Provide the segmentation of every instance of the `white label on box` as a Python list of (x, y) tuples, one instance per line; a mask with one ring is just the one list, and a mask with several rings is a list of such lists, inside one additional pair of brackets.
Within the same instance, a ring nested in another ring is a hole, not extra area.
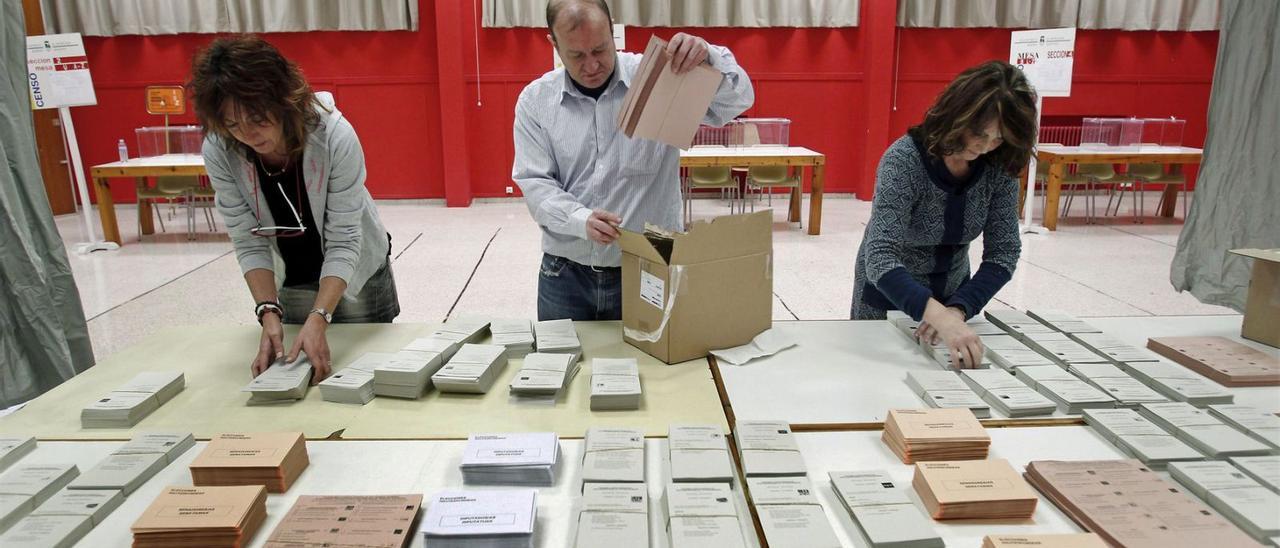
[(665, 284), (664, 280), (645, 271), (641, 271), (640, 296), (642, 300), (660, 309), (663, 309), (665, 296)]

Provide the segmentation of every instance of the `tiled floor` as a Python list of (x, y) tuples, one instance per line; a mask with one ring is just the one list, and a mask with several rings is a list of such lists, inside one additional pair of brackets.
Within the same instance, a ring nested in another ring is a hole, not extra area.
[[(522, 200), (479, 201), (469, 208), (447, 208), (436, 202), (409, 201), (379, 202), (379, 211), (393, 238), (393, 266), (401, 299), (401, 322), (439, 322), (451, 314), (533, 318), (536, 314), (536, 272), (540, 256), (539, 233)], [(252, 304), (226, 234), (201, 232), (193, 242), (175, 231), (185, 226), (180, 222), (167, 222), (170, 232), (138, 241), (135, 207), (122, 204), (116, 210), (125, 244), (119, 251), (69, 256), (84, 304), (95, 352), (99, 359), (161, 329), (177, 325), (253, 323)], [(1175, 292), (1167, 281), (1181, 222), (1149, 218), (1141, 225), (1122, 217), (1091, 226), (1069, 217), (1054, 234), (1025, 234), (1022, 258), (1011, 283), (1000, 292), (990, 307), (1055, 308), (1083, 317), (1098, 316), (1232, 314), (1227, 308), (1202, 304), (1189, 294)], [(847, 319), (852, 288), (854, 258), (870, 211), (870, 203), (831, 195), (824, 202), (822, 236), (812, 237), (784, 219), (785, 199), (775, 204), (775, 319)], [(80, 216), (58, 216), (57, 225), (68, 245), (85, 240)], [(697, 219), (726, 213), (727, 205), (717, 200), (697, 200), (694, 208)], [(972, 247), (973, 265), (981, 259), (980, 243)]]

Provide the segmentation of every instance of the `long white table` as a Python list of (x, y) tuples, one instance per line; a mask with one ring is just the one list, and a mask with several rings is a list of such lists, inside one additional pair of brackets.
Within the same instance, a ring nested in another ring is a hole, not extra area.
[[(880, 428), (888, 409), (923, 407), (927, 405), (904, 384), (908, 371), (938, 370), (939, 366), (887, 321), (790, 321), (774, 323), (774, 327), (796, 338), (800, 344), (768, 358), (757, 359), (743, 366), (715, 363), (734, 420), (786, 420), (799, 429), (853, 429)], [(1146, 337), (1182, 335), (1217, 335), (1239, 340), (1241, 317), (1237, 315), (1213, 316), (1127, 318), (1083, 318), (1095, 326), (1134, 345), (1145, 347)], [(1280, 387), (1231, 388), (1238, 403), (1280, 411)], [(1080, 419), (1057, 412), (1050, 416), (1009, 419), (992, 410), (993, 419), (987, 424), (1024, 424), (1079, 423)], [(1267, 349), (1251, 341), (1244, 342)]]
[[(307, 441), (311, 464), (287, 493), (268, 495), (267, 506), (268, 518), (258, 533), (246, 547), (261, 547), (300, 495), (424, 494), (424, 507), (430, 496), (438, 491), (464, 489), (511, 489), (507, 487), (469, 487), (464, 485), (458, 467), (465, 441)], [(580, 467), (583, 440), (561, 440), (561, 474), (554, 487), (538, 488), (535, 546), (539, 548), (573, 548), (581, 486)], [(137, 490), (77, 545), (85, 547), (129, 546), (132, 540), (130, 526), (164, 488), (171, 485), (188, 486), (192, 484), (188, 466), (206, 444), (201, 441)], [(648, 439), (646, 445), (647, 474), (650, 499), (650, 535), (652, 548), (669, 547), (663, 508), (664, 479), (669, 477), (665, 439)], [(68, 462), (77, 464), (82, 472), (123, 444), (119, 442), (40, 442), (35, 451), (19, 462)], [(734, 492), (744, 536), (751, 548), (761, 546), (742, 489), (735, 487)], [(425, 544), (420, 532), (414, 531), (412, 546), (421, 548)]]

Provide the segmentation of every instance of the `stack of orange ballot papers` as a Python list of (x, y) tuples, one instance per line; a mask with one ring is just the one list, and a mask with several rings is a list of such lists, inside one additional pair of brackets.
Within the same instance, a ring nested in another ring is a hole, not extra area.
[(259, 486), (196, 487), (171, 486), (162, 491), (131, 527), (134, 548), (182, 546), (188, 548), (237, 548), (247, 545), (266, 518), (266, 490)]
[(309, 464), (304, 436), (299, 432), (279, 433), (226, 433), (215, 435), (190, 466), (193, 483), (198, 486), (239, 485), (263, 485), (271, 493), (284, 493)]
[(958, 460), (985, 459), (990, 445), (990, 438), (983, 427), (968, 408), (939, 408), (935, 409), (901, 409), (889, 411), (882, 439), (903, 462), (909, 464), (920, 461)]

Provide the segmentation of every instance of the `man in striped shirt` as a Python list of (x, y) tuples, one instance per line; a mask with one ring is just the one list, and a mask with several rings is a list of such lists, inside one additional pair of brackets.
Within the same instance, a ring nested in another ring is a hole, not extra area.
[[(621, 318), (621, 252), (616, 243), (619, 227), (641, 232), (647, 222), (672, 230), (682, 230), (682, 201), (678, 179), (679, 149), (660, 142), (627, 138), (617, 127), (617, 116), (642, 55), (616, 52), (612, 37), (612, 19), (604, 0), (550, 0), (546, 12), (550, 40), (564, 62), (564, 69), (555, 69), (529, 84), (519, 96), (515, 112), (513, 180), (520, 186), (533, 217), (542, 229), (543, 256), (539, 275), (538, 320), (567, 318), (577, 320), (615, 320)], [(749, 77), (726, 48), (709, 45), (701, 38), (679, 32), (668, 43), (672, 69), (681, 74), (705, 62), (725, 75), (702, 123), (721, 126), (751, 107), (755, 96)]]

